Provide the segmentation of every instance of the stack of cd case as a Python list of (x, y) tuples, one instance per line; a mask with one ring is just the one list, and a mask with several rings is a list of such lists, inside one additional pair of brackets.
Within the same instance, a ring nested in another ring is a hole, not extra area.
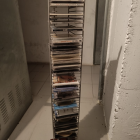
[(48, 15), (49, 27), (49, 41), (50, 59), (51, 67), (50, 65), (51, 77), (51, 100), (52, 110), (53, 130), (53, 134), (54, 134), (53, 138), (59, 140), (76, 140), (78, 135), (79, 125), (80, 102), (81, 88), (81, 80), (82, 58), (83, 44), (84, 26), (85, 0), (48, 0), (48, 9), (49, 17)]

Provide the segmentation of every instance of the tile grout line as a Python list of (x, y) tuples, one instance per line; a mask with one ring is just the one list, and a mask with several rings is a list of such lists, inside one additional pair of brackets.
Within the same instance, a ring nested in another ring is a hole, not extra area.
[(42, 86), (40, 88), (36, 95), (36, 97), (44, 85), (46, 83), (44, 82)]
[[(29, 138), (29, 140), (31, 140), (32, 137), (35, 129), (38, 123), (42, 113), (42, 111), (41, 111), (37, 122), (36, 123), (31, 134)], [(48, 76), (49, 78), (49, 73), (46, 79), (40, 89), (36, 95), (38, 95), (38, 94), (42, 88), (45, 84), (45, 81), (46, 83)]]
[(45, 81), (46, 83), (49, 77), (50, 77), (50, 73), (48, 73), (48, 75)]
[[(32, 131), (30, 136), (29, 139), (30, 140), (36, 127), (40, 117), (42, 113), (42, 112), (41, 110), (39, 117), (37, 122), (36, 120), (36, 123), (33, 129), (33, 131)], [(42, 88), (45, 83), (45, 81), (39, 90), (36, 95), (38, 95), (38, 94)], [(34, 101), (34, 99), (35, 95), (33, 98), (33, 103)]]
[[(43, 84), (40, 88), (37, 93), (36, 95), (36, 97), (44, 85), (47, 80), (49, 76), (49, 73), (45, 81), (31, 81), (34, 82), (42, 82)], [(43, 83), (43, 82), (44, 82), (45, 83)], [(35, 97), (35, 96), (34, 95), (34, 97)]]
[(29, 138), (29, 140), (31, 140), (32, 137), (35, 129), (38, 123), (42, 113), (42, 112), (41, 110), (39, 117), (37, 122), (36, 120), (36, 123), (31, 134)]

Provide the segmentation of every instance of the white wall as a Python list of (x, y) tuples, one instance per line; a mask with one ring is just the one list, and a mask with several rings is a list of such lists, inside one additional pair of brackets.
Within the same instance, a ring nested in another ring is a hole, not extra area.
[(113, 0), (111, 10), (111, 18), (108, 47), (107, 71), (105, 83), (104, 96), (104, 108), (106, 119), (107, 126), (109, 134), (109, 140), (139, 140), (140, 138), (140, 82), (140, 78), (139, 74), (140, 70), (140, 46), (139, 48), (140, 40), (140, 0)]
[[(48, 5), (48, 1), (46, 0), (19, 0), (19, 7), (22, 25), (24, 38), (28, 62), (49, 62), (48, 42), (48, 17), (48, 13), (47, 9)], [(96, 0), (86, 0), (86, 6), (85, 11), (86, 9), (85, 16), (85, 35), (84, 46), (83, 63), (87, 65), (93, 65), (93, 56), (94, 36), (95, 16), (95, 14)]]

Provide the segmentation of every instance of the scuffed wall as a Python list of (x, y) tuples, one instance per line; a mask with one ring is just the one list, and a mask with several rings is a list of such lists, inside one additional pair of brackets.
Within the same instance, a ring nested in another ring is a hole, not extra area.
[(106, 70), (107, 70), (104, 93), (104, 107), (107, 125), (108, 131), (109, 140), (140, 140), (140, 79), (139, 75), (140, 69), (140, 46), (139, 48), (140, 40), (140, 0), (123, 0), (125, 1), (119, 0), (117, 1), (113, 0), (111, 9), (112, 15), (110, 22), (110, 29), (109, 38), (107, 66)]
[[(49, 63), (48, 35), (48, 0), (18, 0), (21, 19), (23, 32), (25, 45), (27, 57), (28, 62), (44, 62)], [(85, 16), (85, 31), (84, 33), (85, 37), (84, 44), (83, 63), (87, 65), (93, 65), (93, 56), (94, 38), (95, 18), (96, 0), (86, 0), (86, 4), (85, 11), (86, 9)]]
[(25, 45), (27, 57), (27, 61), (30, 62), (49, 62), (49, 58), (48, 39), (48, 8), (47, 10), (48, 5), (48, 1), (46, 0), (18, 0), (19, 4), (19, 8), (21, 19), (23, 32)]
[(21, 23), (19, 13), (18, 4), (17, 0), (0, 0), (0, 19), (1, 17), (0, 26), (0, 140), (7, 140), (9, 136), (18, 124), (24, 114), (28, 108), (32, 101), (32, 97), (29, 78), (27, 63), (24, 44), (23, 36), (21, 27)]

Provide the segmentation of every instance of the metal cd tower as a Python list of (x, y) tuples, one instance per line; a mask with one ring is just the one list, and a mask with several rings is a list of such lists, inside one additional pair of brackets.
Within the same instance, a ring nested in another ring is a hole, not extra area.
[(84, 26), (85, 0), (48, 0), (48, 9), (49, 17), (48, 15), (49, 27), (49, 39), (50, 59), (51, 67), (50, 65), (51, 73), (51, 101), (52, 109), (53, 131), (54, 139), (62, 140), (76, 140), (78, 135), (79, 123), (80, 106), (81, 84), (81, 80), (82, 58), (83, 44)]

